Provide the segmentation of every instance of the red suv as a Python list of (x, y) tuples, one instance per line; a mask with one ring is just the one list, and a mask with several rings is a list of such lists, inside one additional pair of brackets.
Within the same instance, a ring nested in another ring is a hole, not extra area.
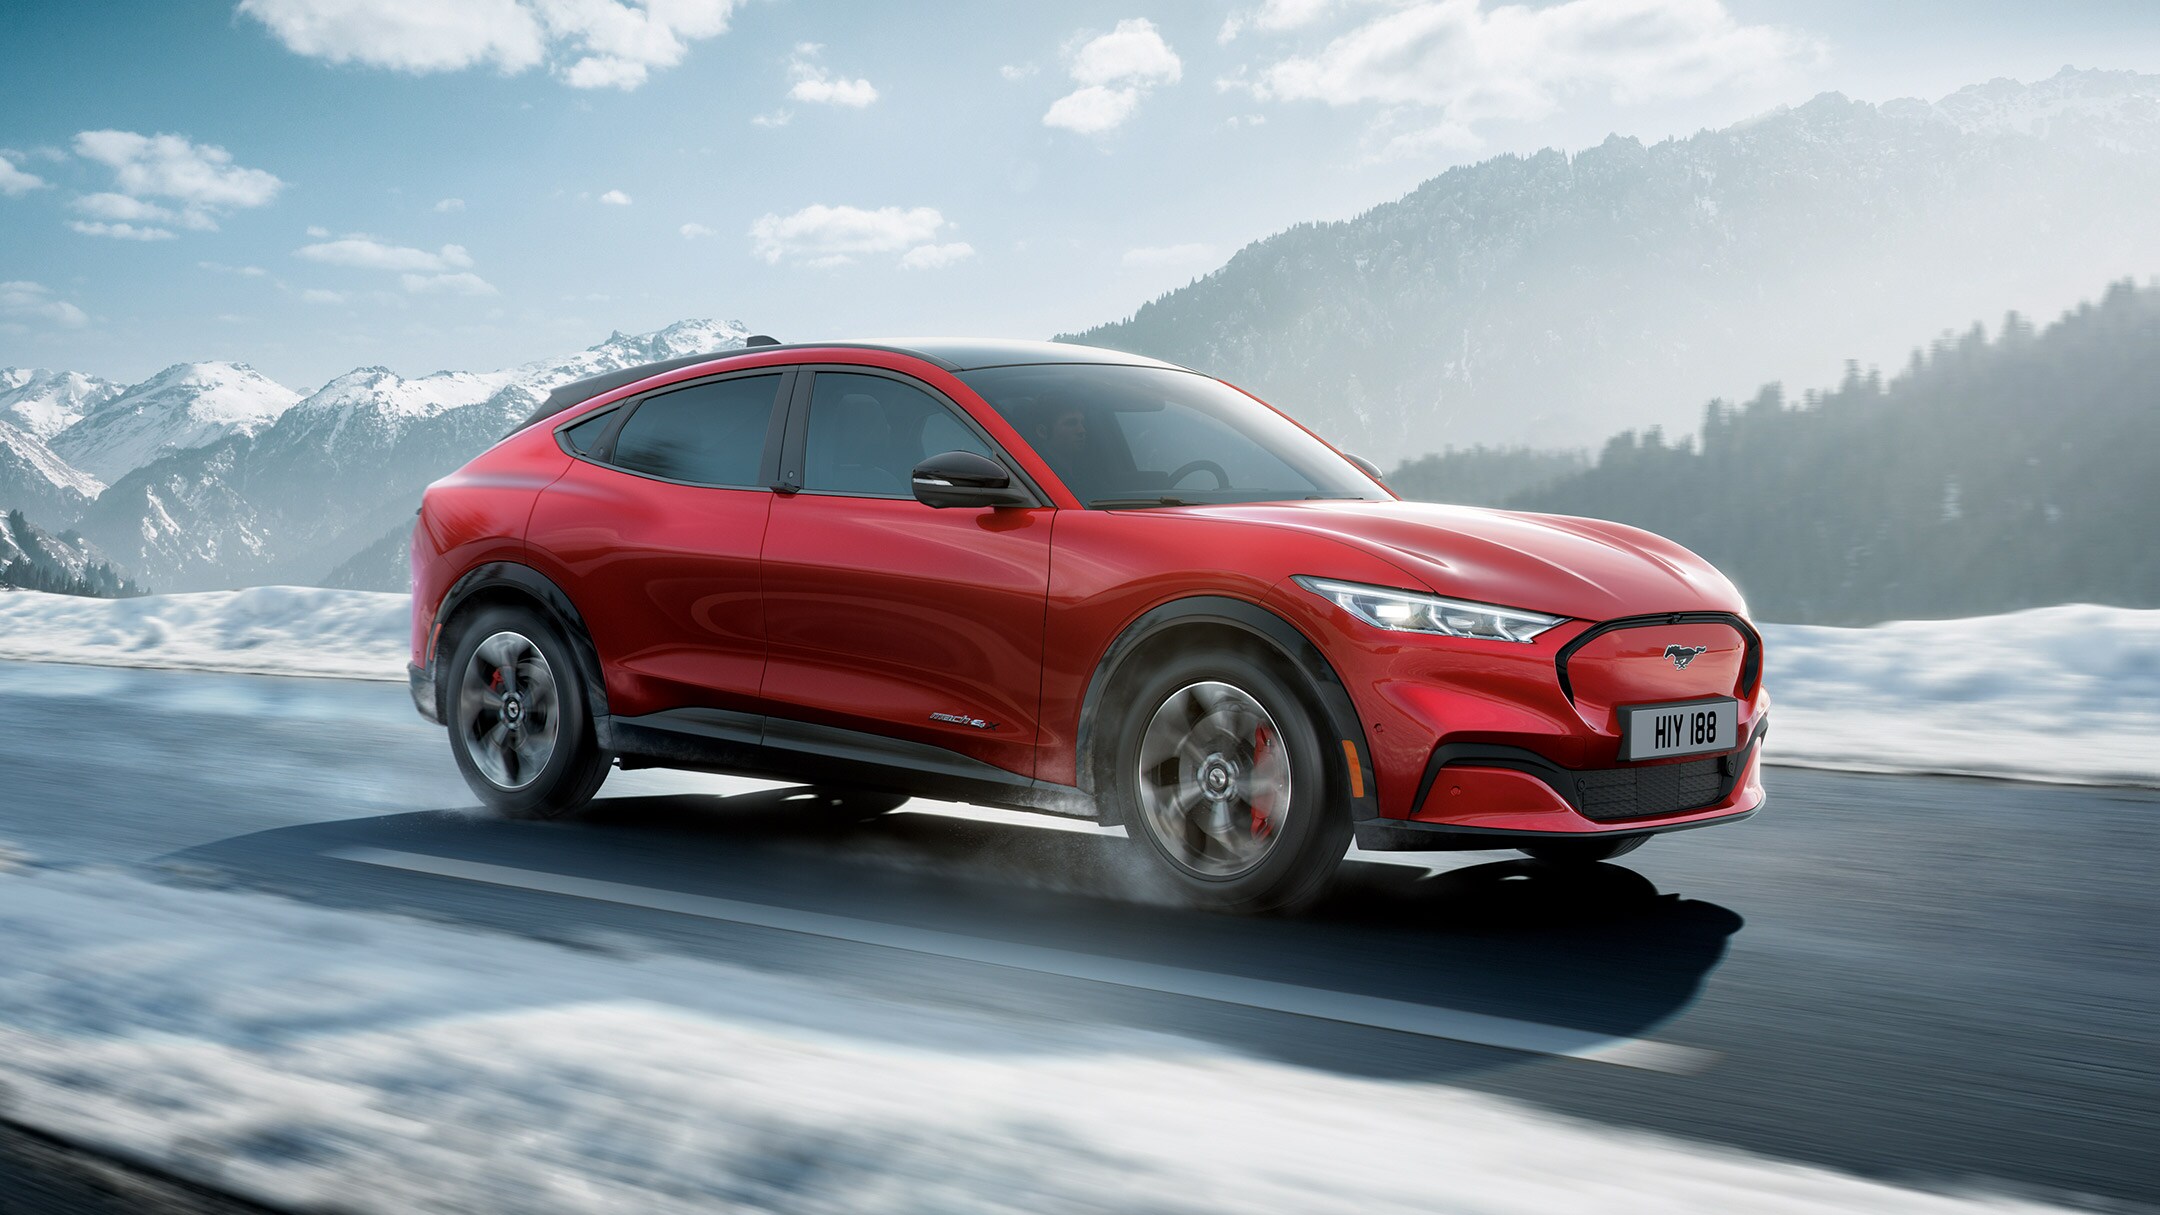
[(1761, 641), (1731, 583), (1683, 547), (1617, 523), (1398, 501), (1375, 473), (1250, 395), (1205, 375), (1138, 356), (1066, 344), (987, 341), (782, 345), (766, 341), (738, 351), (639, 367), (560, 388), (520, 429), (427, 491), (413, 539), (412, 694), (423, 716), (448, 725), (455, 760), (482, 801), (513, 816), (559, 816), (590, 800), (612, 764), (700, 769), (1045, 811), (1118, 824), (1200, 903), (1243, 910), (1296, 905), (1319, 892), (1352, 840), (1366, 850), (1514, 848), (1554, 863), (1614, 858), (1661, 832), (1745, 818), (1763, 802), (1758, 756), (1766, 725)]

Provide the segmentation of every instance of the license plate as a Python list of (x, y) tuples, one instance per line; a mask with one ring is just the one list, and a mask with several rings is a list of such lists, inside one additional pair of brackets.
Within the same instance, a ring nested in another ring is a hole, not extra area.
[(1727, 751), (1738, 745), (1738, 702), (1732, 698), (1717, 698), (1621, 708), (1621, 760), (1628, 761)]

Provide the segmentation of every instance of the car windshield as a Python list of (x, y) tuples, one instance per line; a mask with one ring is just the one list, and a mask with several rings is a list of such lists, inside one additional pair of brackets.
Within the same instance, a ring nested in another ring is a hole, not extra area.
[(1281, 415), (1217, 380), (1192, 372), (1138, 366), (1054, 364), (987, 368), (959, 375), (1025, 438), (1079, 500), (1095, 508), (1297, 500), (1383, 498), (1387, 492), (1333, 450)]

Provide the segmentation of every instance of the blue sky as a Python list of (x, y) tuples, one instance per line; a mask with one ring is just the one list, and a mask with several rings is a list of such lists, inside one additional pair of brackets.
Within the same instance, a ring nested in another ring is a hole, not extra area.
[(1995, 0), (1583, 0), (1510, 6), (1489, 0), (1125, 0), (1107, 4), (671, 0), (156, 0), (96, 5), (15, 3), (0, 14), (6, 105), (0, 112), (0, 365), (62, 366), (132, 380), (178, 360), (237, 358), (302, 389), (356, 365), (380, 363), (406, 374), (507, 365), (689, 316), (733, 318), (785, 338), (931, 332), (1035, 337), (1111, 319), (1219, 264), (1242, 244), (1299, 221), (1342, 218), (1396, 196), (1448, 166), (1504, 152), (1591, 145), (1613, 130), (1652, 139), (1728, 122), (1832, 88), (1868, 100), (1937, 95), (1994, 76), (2041, 78), (2063, 65), (2160, 71), (2160, 5), (2130, 0), (2038, 5)]

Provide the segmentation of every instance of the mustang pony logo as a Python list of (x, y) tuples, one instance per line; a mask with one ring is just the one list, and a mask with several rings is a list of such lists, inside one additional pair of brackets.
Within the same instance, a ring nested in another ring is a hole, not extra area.
[(1666, 646), (1663, 656), (1671, 660), (1677, 669), (1684, 670), (1698, 657), (1709, 650), (1707, 645), (1687, 647), (1676, 644)]

